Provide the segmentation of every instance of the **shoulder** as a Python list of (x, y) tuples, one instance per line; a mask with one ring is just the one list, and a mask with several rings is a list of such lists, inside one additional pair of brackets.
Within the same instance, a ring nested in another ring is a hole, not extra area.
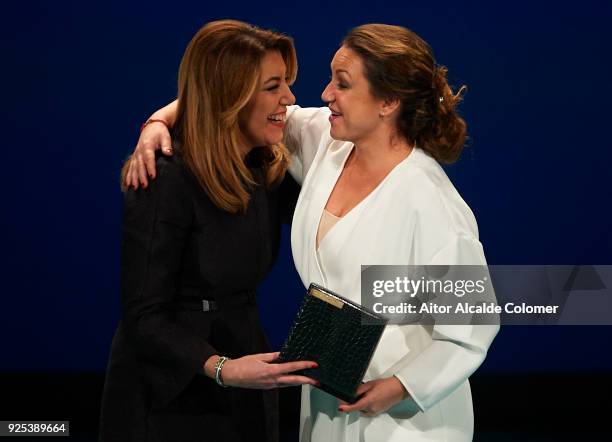
[(188, 169), (181, 155), (177, 152), (172, 156), (166, 156), (161, 154), (157, 154), (156, 159), (156, 169), (158, 178), (167, 180), (184, 179), (188, 176)]
[(478, 238), (478, 232), (476, 220), (471, 209), (463, 199), (438, 162), (420, 149), (415, 149), (409, 158), (403, 164), (397, 186), (398, 193), (404, 201), (406, 207), (425, 224), (446, 230), (449, 234)]
[(398, 165), (393, 187), (397, 192), (402, 194), (404, 199), (409, 203), (410, 207), (417, 209), (423, 209), (427, 208), (431, 209), (444, 210), (444, 205), (445, 189), (452, 185), (444, 172), (435, 160), (420, 150), (415, 149), (403, 162)]
[(172, 156), (167, 156), (159, 154), (156, 158), (156, 167), (157, 175), (155, 179), (151, 180), (151, 190), (163, 193), (171, 192), (175, 193), (179, 192), (184, 195), (189, 194), (197, 182), (195, 177), (185, 163), (183, 157), (177, 152)]
[(156, 158), (156, 177), (149, 180), (148, 188), (129, 189), (125, 192), (124, 203), (126, 214), (133, 212), (138, 213), (144, 211), (151, 212), (157, 217), (172, 219), (179, 219), (191, 211), (193, 196), (193, 186), (190, 172), (179, 155), (175, 154), (172, 158), (160, 155)]
[(420, 180), (425, 187), (427, 191), (434, 191), (441, 186), (451, 184), (445, 172), (436, 160), (421, 149), (415, 148), (408, 157), (403, 164), (405, 171), (404, 175), (407, 180)]

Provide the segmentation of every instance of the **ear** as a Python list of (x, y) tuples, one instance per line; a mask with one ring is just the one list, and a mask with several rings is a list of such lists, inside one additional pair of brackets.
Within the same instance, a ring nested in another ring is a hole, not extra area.
[(390, 99), (385, 99), (382, 101), (381, 106), (379, 110), (379, 113), (384, 116), (389, 116), (395, 112), (400, 106), (400, 100), (397, 98), (388, 98)]

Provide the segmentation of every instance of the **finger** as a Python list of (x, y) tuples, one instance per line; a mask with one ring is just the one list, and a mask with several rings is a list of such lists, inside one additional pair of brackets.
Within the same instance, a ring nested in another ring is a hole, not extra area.
[(142, 184), (143, 188), (147, 188), (148, 181), (146, 177), (146, 170), (142, 156), (143, 155), (137, 154), (136, 157), (137, 161), (136, 166), (139, 179), (140, 183)]
[(163, 153), (164, 154), (170, 156), (173, 154), (173, 149), (171, 143), (171, 139), (169, 135), (170, 134), (164, 134), (161, 141), (161, 149)]
[(294, 362), (289, 362), (278, 364), (274, 369), (276, 374), (290, 373), (295, 371), (318, 367), (318, 363), (311, 361), (292, 361)]
[(132, 181), (135, 188), (139, 188), (140, 187), (140, 183), (138, 178), (137, 165), (137, 160), (134, 156), (131, 161), (131, 169)]
[(132, 163), (131, 158), (128, 161), (127, 166), (123, 180), (122, 184), (127, 188), (128, 188), (132, 185), (131, 178), (131, 165)]
[(320, 386), (320, 383), (316, 380), (305, 376), (295, 375), (281, 375), (276, 380), (277, 384), (281, 387), (295, 386), (299, 385), (306, 384), (314, 386)]
[(369, 405), (369, 399), (366, 397), (364, 397), (359, 400), (353, 404), (341, 405), (338, 408), (339, 411), (348, 413), (350, 412), (364, 410), (366, 413)]
[(131, 184), (134, 189), (138, 189), (139, 185), (138, 178), (136, 171), (136, 161), (133, 157), (130, 161), (130, 177)]
[(136, 170), (136, 166), (135, 163), (132, 167), (132, 184), (134, 188), (134, 189), (138, 189), (140, 186), (139, 180), (138, 179), (138, 175)]
[(152, 178), (155, 178), (156, 173), (155, 160), (155, 155), (154, 151), (150, 150), (144, 150), (143, 155), (144, 159), (144, 163), (148, 176)]
[(357, 396), (361, 396), (362, 395), (373, 388), (374, 386), (374, 384), (370, 382), (366, 382), (366, 383), (359, 385), (356, 391)]
[(280, 352), (273, 352), (269, 353), (264, 353), (257, 355), (259, 360), (268, 363), (273, 362), (279, 358)]

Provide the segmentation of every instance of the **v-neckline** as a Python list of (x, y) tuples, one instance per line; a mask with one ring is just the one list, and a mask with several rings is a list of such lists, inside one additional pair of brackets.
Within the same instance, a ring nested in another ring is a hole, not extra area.
[(315, 254), (317, 254), (325, 240), (340, 223), (344, 222), (352, 214), (358, 211), (384, 184), (394, 172), (412, 156), (417, 146), (414, 146), (410, 153), (393, 167), (381, 181), (361, 200), (347, 212), (343, 216), (339, 217), (335, 224), (331, 227), (319, 243), (318, 248), (316, 242), (316, 238), (325, 209), (343, 171), (346, 163), (351, 154), (355, 148), (353, 143), (346, 154), (334, 178), (328, 191), (316, 225), (314, 246)]

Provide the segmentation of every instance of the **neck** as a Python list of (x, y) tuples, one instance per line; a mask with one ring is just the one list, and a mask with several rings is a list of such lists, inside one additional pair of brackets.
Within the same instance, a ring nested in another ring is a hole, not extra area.
[(251, 145), (248, 141), (243, 138), (245, 137), (241, 137), (239, 146), (239, 150), (242, 160), (244, 161), (247, 155), (257, 146)]
[(252, 147), (246, 147), (241, 149), (241, 156), (243, 160), (244, 160), (249, 153), (254, 149), (254, 146), (250, 146)]
[(363, 140), (356, 141), (354, 149), (352, 153), (352, 161), (354, 165), (367, 172), (375, 172), (387, 170), (392, 168), (403, 160), (412, 152), (414, 145), (403, 138), (390, 133), (380, 136), (373, 136)]

